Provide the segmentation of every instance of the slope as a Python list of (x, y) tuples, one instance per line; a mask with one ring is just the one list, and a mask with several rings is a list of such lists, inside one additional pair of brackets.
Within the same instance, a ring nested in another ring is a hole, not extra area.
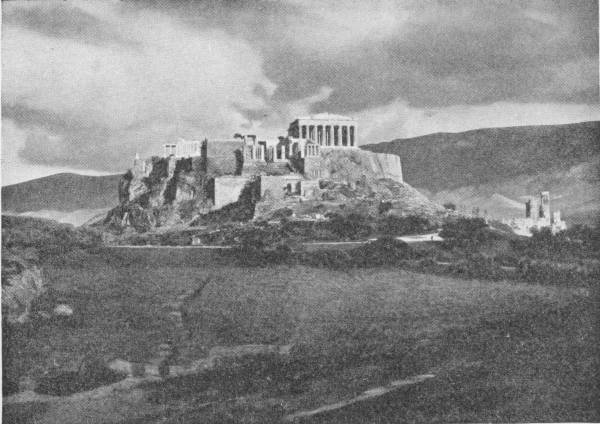
[(112, 207), (118, 203), (118, 183), (121, 175), (95, 176), (87, 176), (69, 173), (61, 173), (16, 184), (2, 187), (2, 208), (3, 212), (19, 213), (37, 211), (48, 211), (71, 212), (84, 209), (89, 210), (103, 209)]

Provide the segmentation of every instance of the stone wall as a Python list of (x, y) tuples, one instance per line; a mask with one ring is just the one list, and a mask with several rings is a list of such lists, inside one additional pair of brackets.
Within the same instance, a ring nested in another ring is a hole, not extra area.
[(403, 182), (403, 176), (402, 172), (401, 159), (399, 156), (392, 154), (377, 153), (372, 159), (373, 163), (373, 169), (375, 169), (385, 178), (389, 178), (398, 182)]
[(303, 180), (301, 184), (301, 195), (307, 198), (316, 200), (320, 197), (320, 193), (319, 182), (318, 180)]
[(322, 177), (338, 181), (349, 183), (353, 183), (364, 180), (373, 181), (379, 179), (390, 179), (399, 183), (403, 182), (401, 162), (398, 156), (390, 154), (374, 153), (358, 149), (323, 149), (321, 153), (322, 168), (328, 175)]
[(223, 176), (214, 178), (214, 207), (218, 209), (226, 205), (238, 201), (240, 194), (250, 179), (248, 177), (232, 176)]
[(284, 176), (260, 176), (260, 192), (261, 198), (264, 198), (266, 193), (268, 192), (268, 197), (275, 199), (283, 199), (289, 191), (288, 186), (290, 187), (292, 194), (300, 194), (299, 190), (301, 190), (302, 178), (300, 175), (288, 175)]
[(243, 162), (243, 158), (244, 142), (240, 140), (216, 140), (214, 141), (208, 140), (203, 143), (202, 156), (205, 161), (205, 172), (210, 175), (240, 175), (242, 170)]
[(329, 177), (329, 173), (324, 161), (320, 155), (316, 157), (310, 157), (304, 158), (303, 171), (306, 178), (310, 179), (327, 178)]

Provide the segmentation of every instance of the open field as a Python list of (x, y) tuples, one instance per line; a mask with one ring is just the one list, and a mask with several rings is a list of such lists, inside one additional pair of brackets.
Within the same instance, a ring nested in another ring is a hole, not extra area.
[[(11, 339), (11, 374), (39, 378), (52, 364), (71, 369), (86, 355), (143, 362), (156, 358), (159, 344), (171, 339), (177, 348), (177, 363), (186, 363), (203, 356), (213, 346), (255, 343), (294, 344), (290, 362), (263, 368), (259, 374), (242, 374), (211, 380), (177, 379), (145, 387), (147, 396), (130, 400), (99, 422), (265, 422), (278, 421), (286, 414), (348, 399), (367, 389), (420, 373), (434, 373), (437, 378), (344, 409), (309, 418), (311, 422), (345, 422), (568, 421), (596, 421), (600, 419), (597, 401), (598, 341), (594, 328), (598, 309), (598, 295), (587, 289), (504, 282), (479, 282), (382, 268), (335, 271), (299, 266), (247, 268), (228, 265), (218, 252), (193, 249), (113, 249), (44, 266), (44, 276), (52, 290), (40, 303), (64, 302), (73, 306), (78, 318), (73, 326), (50, 320), (23, 327)], [(28, 414), (14, 406), (5, 408), (7, 422), (29, 414), (30, 422), (50, 422), (61, 413), (52, 407), (27, 407)], [(184, 331), (177, 330), (168, 312), (185, 296)], [(207, 279), (208, 283), (200, 295), (190, 296)]]

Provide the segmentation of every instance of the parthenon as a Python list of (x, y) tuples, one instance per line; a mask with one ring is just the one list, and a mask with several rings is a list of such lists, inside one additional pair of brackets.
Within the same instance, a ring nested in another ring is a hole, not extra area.
[[(211, 140), (211, 143), (240, 141), (244, 141), (244, 157), (250, 160), (272, 162), (285, 162), (292, 158), (318, 157), (321, 148), (357, 148), (357, 121), (348, 117), (326, 113), (309, 116), (299, 117), (289, 124), (287, 136), (276, 139), (259, 140), (256, 135), (246, 135), (236, 134), (233, 140)], [(180, 138), (177, 142), (163, 145), (163, 156), (190, 157), (202, 155), (202, 144), (207, 141), (193, 140), (185, 140)]]
[(338, 115), (324, 113), (311, 116), (302, 117), (298, 118), (291, 123), (288, 129), (288, 136), (294, 138), (308, 139), (323, 147), (355, 147), (357, 134), (356, 127), (356, 121), (350, 118)]

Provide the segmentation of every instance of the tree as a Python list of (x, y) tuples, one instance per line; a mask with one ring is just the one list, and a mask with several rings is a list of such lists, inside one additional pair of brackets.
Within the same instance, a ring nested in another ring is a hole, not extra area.
[(456, 209), (457, 209), (455, 204), (451, 202), (448, 202), (443, 204), (444, 208), (445, 208), (449, 210), (456, 211)]
[(446, 240), (449, 245), (456, 245), (466, 247), (476, 245), (485, 241), (490, 237), (490, 232), (487, 224), (483, 218), (470, 218), (460, 217), (457, 219), (449, 220), (443, 224), (442, 229), (439, 235)]

